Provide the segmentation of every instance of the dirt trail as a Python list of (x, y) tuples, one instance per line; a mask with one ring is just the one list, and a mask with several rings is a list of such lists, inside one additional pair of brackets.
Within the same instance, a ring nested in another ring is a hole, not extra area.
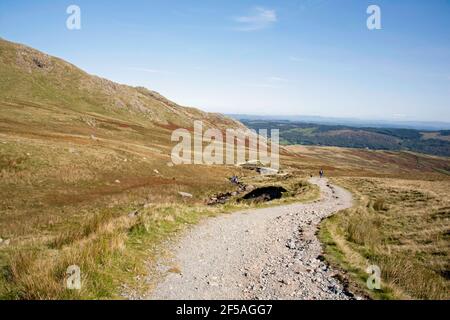
[[(339, 210), (350, 207), (352, 203), (351, 194), (342, 188), (329, 185), (326, 179), (313, 178), (309, 181), (320, 186), (322, 194), (321, 200), (306, 204), (297, 204), (240, 212), (208, 219), (189, 230), (173, 248), (174, 256), (170, 261), (161, 262), (160, 267), (164, 277), (147, 299), (325, 299), (351, 299), (351, 294), (345, 291), (342, 284), (333, 277), (334, 273), (320, 258), (322, 251), (321, 246), (316, 236), (317, 227), (321, 220)], [(168, 272), (175, 265), (179, 267), (181, 274)]]

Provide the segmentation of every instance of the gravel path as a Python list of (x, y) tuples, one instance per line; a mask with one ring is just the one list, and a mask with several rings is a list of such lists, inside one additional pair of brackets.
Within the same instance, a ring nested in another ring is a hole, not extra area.
[[(208, 219), (189, 230), (173, 248), (174, 258), (161, 263), (159, 267), (164, 277), (147, 299), (173, 299), (178, 300), (209, 299), (350, 299), (352, 296), (334, 276), (335, 274), (320, 258), (322, 251), (320, 243), (316, 237), (317, 226), (321, 220), (339, 210), (353, 206), (350, 192), (338, 187), (329, 185), (326, 179), (313, 178), (309, 181), (316, 184), (321, 188), (322, 196), (321, 201), (305, 204), (297, 204), (239, 212)], [(175, 264), (182, 273), (174, 273), (169, 271)]]

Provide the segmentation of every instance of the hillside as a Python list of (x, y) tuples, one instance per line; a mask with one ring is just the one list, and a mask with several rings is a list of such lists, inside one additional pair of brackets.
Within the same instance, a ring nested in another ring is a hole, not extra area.
[[(203, 120), (206, 126), (222, 128), (243, 126), (238, 122), (217, 114), (209, 114), (193, 108), (182, 107), (147, 89), (129, 87), (90, 75), (68, 63), (25, 46), (0, 40), (0, 129), (1, 211), (7, 214), (0, 215), (0, 236), (7, 237), (12, 231), (6, 216), (15, 212), (25, 212), (15, 219), (39, 220), (41, 215), (45, 216), (44, 222), (66, 205), (78, 205), (95, 201), (108, 202), (108, 197), (125, 192), (132, 193), (143, 188), (160, 189), (162, 185), (169, 185), (173, 188), (180, 188), (180, 184), (190, 184), (194, 180), (191, 174), (197, 169), (173, 168), (166, 166), (170, 159), (170, 152), (173, 144), (170, 140), (172, 131), (177, 127), (191, 128), (195, 119)], [(21, 233), (37, 228), (36, 224), (30, 223)], [(171, 187), (156, 193), (174, 193)], [(208, 185), (218, 181), (213, 178), (203, 182)], [(175, 175), (179, 176), (179, 184), (172, 182)], [(171, 178), (161, 176), (168, 171)], [(22, 200), (23, 193), (27, 193), (27, 200)], [(195, 189), (193, 184), (186, 189)], [(187, 179), (182, 178), (187, 172)], [(200, 186), (202, 179), (197, 179)], [(161, 175), (155, 174), (156, 169)]]
[[(75, 134), (84, 134), (94, 128), (101, 132), (115, 130), (120, 133), (120, 128), (127, 128), (134, 127), (134, 131), (138, 132), (150, 127), (162, 128), (173, 125), (183, 127), (191, 127), (194, 120), (203, 120), (206, 125), (222, 127), (239, 126), (238, 122), (217, 114), (209, 114), (193, 108), (182, 107), (168, 100), (156, 92), (141, 87), (136, 88), (115, 83), (105, 79), (90, 75), (71, 64), (28, 47), (0, 39), (0, 99), (2, 110), (2, 130), (7, 130), (13, 125), (15, 130), (30, 129), (29, 125), (37, 125), (41, 122), (50, 123), (49, 118), (56, 119), (58, 123), (48, 128), (53, 131), (68, 132)], [(16, 115), (33, 113), (33, 119)]]
[[(145, 207), (158, 222), (175, 211), (179, 216), (190, 212), (212, 192), (229, 188), (226, 178), (236, 172), (233, 167), (210, 166), (206, 171), (204, 166), (172, 166), (170, 154), (172, 148), (171, 133), (177, 127), (192, 129), (194, 119), (203, 120), (205, 127), (228, 128), (242, 127), (241, 123), (218, 114), (206, 113), (196, 109), (179, 106), (153, 91), (122, 85), (90, 75), (71, 64), (22, 45), (0, 40), (0, 271), (0, 297), (47, 297), (61, 295), (59, 266), (69, 259), (72, 264), (84, 264), (84, 270), (91, 270), (91, 281), (83, 295), (92, 297), (93, 292), (103, 297), (116, 290), (111, 280), (119, 277), (110, 269), (103, 273), (101, 263), (95, 263), (96, 258), (111, 262), (114, 253), (126, 244), (130, 227), (143, 222), (128, 219), (128, 214)], [(152, 241), (163, 234), (170, 223), (174, 229), (199, 216), (187, 214), (189, 218), (151, 226)], [(179, 191), (191, 193), (194, 197), (185, 199), (179, 196)], [(132, 264), (136, 261), (129, 256), (126, 263)], [(114, 245), (105, 245), (112, 240)]]
[[(12, 230), (4, 220), (14, 212), (25, 212), (15, 219), (17, 223), (20, 219), (40, 219), (39, 215), (45, 215), (44, 224), (51, 214), (67, 205), (78, 205), (95, 201), (108, 202), (108, 197), (125, 192), (132, 193), (143, 188), (157, 189), (158, 196), (165, 192), (173, 194), (172, 188), (178, 189), (185, 183), (187, 191), (193, 192), (201, 189), (202, 183), (213, 184), (223, 178), (223, 169), (211, 169), (213, 178), (197, 179), (194, 173), (201, 168), (177, 168), (169, 167), (171, 149), (174, 144), (170, 141), (172, 130), (179, 127), (191, 129), (195, 120), (203, 120), (205, 126), (221, 128), (242, 127), (240, 123), (218, 114), (209, 114), (193, 108), (182, 107), (147, 89), (130, 87), (92, 76), (68, 63), (25, 46), (0, 40), (0, 129), (1, 211), (7, 214), (0, 215), (0, 236), (7, 237)], [(31, 223), (20, 233), (36, 228), (36, 224)], [(27, 200), (21, 199), (23, 193), (27, 193)], [(162, 185), (169, 185), (163, 190), (159, 190)], [(166, 172), (170, 177), (163, 177)]]
[(442, 156), (450, 156), (450, 136), (448, 130), (434, 131), (422, 131), (413, 129), (356, 127), (339, 125), (332, 125), (314, 124), (299, 122), (282, 121), (240, 120), (251, 129), (268, 128), (280, 129), (280, 137), (284, 144), (297, 145), (316, 145), (386, 150), (405, 151), (411, 151)]
[[(257, 175), (254, 171), (234, 166), (172, 165), (170, 158), (172, 130), (179, 127), (191, 128), (194, 120), (202, 119), (206, 126), (219, 128), (244, 127), (241, 123), (222, 116), (180, 106), (149, 90), (122, 85), (90, 75), (68, 63), (24, 46), (0, 40), (0, 299), (99, 299), (118, 298), (149, 289), (155, 280), (156, 257), (170, 255), (161, 245), (162, 241), (173, 239), (181, 230), (205, 218), (237, 210), (252, 209), (266, 204), (243, 202), (227, 178), (236, 174), (242, 182), (257, 188), (270, 185), (286, 188), (286, 194), (267, 205), (280, 205), (318, 199), (318, 189), (306, 181), (322, 167), (328, 176), (345, 185), (365, 202), (366, 185), (373, 181), (389, 184), (397, 180), (401, 197), (385, 201), (397, 212), (401, 212), (404, 192), (408, 195), (409, 216), (431, 203), (426, 215), (405, 221), (384, 230), (385, 238), (407, 226), (417, 233), (398, 234), (399, 245), (395, 249), (410, 257), (426, 255), (432, 260), (412, 259), (417, 272), (428, 269), (434, 274), (403, 289), (412, 298), (427, 279), (444, 279), (448, 253), (448, 223), (439, 217), (447, 218), (450, 163), (448, 158), (406, 152), (300, 146), (288, 146), (280, 155), (283, 174), (271, 177)], [(83, 286), (80, 291), (67, 290), (64, 286), (67, 268), (72, 265), (80, 266)], [(394, 148), (400, 137), (367, 130), (365, 140), (372, 137), (382, 145), (387, 139)], [(347, 231), (347, 225), (339, 219), (337, 224), (331, 224), (329, 238), (336, 239)], [(443, 297), (442, 285), (424, 292), (421, 297)], [(298, 130), (294, 125), (257, 123), (265, 128), (286, 126), (287, 132)], [(446, 136), (445, 132), (435, 133), (427, 132), (422, 138), (434, 141)], [(208, 206), (208, 200), (229, 196), (231, 201)], [(427, 244), (434, 242), (437, 236), (447, 238), (439, 242), (439, 253)], [(416, 184), (422, 184), (428, 196), (417, 195)], [(306, 137), (321, 130), (307, 127), (302, 129)], [(384, 188), (375, 188), (372, 197), (385, 196)], [(170, 272), (178, 273), (178, 266), (173, 265)], [(408, 241), (424, 242), (411, 247)], [(354, 247), (356, 253), (365, 248)], [(358, 223), (356, 214), (350, 217)]]

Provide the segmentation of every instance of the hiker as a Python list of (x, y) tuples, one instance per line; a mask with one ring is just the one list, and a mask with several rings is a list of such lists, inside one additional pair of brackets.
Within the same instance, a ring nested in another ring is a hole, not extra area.
[(239, 180), (237, 176), (235, 175), (233, 175), (230, 180), (231, 182), (232, 183), (237, 185), (239, 184)]
[(322, 168), (319, 172), (320, 178), (323, 178), (324, 174), (324, 172)]

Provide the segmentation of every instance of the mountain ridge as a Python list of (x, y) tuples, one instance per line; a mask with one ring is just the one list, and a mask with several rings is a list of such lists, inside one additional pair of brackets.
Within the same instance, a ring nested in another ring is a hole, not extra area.
[(187, 127), (192, 126), (193, 120), (203, 120), (209, 126), (222, 128), (243, 126), (237, 121), (216, 113), (207, 113), (195, 108), (181, 106), (173, 102), (156, 92), (143, 87), (134, 87), (123, 84), (119, 84), (104, 78), (89, 74), (69, 62), (49, 55), (24, 45), (11, 42), (0, 38), (0, 78), (0, 101), (7, 102), (30, 102), (44, 105), (51, 104), (77, 111), (97, 113), (103, 115), (109, 115), (113, 113), (116, 117), (140, 122), (144, 119), (157, 124), (169, 125), (170, 124)]

